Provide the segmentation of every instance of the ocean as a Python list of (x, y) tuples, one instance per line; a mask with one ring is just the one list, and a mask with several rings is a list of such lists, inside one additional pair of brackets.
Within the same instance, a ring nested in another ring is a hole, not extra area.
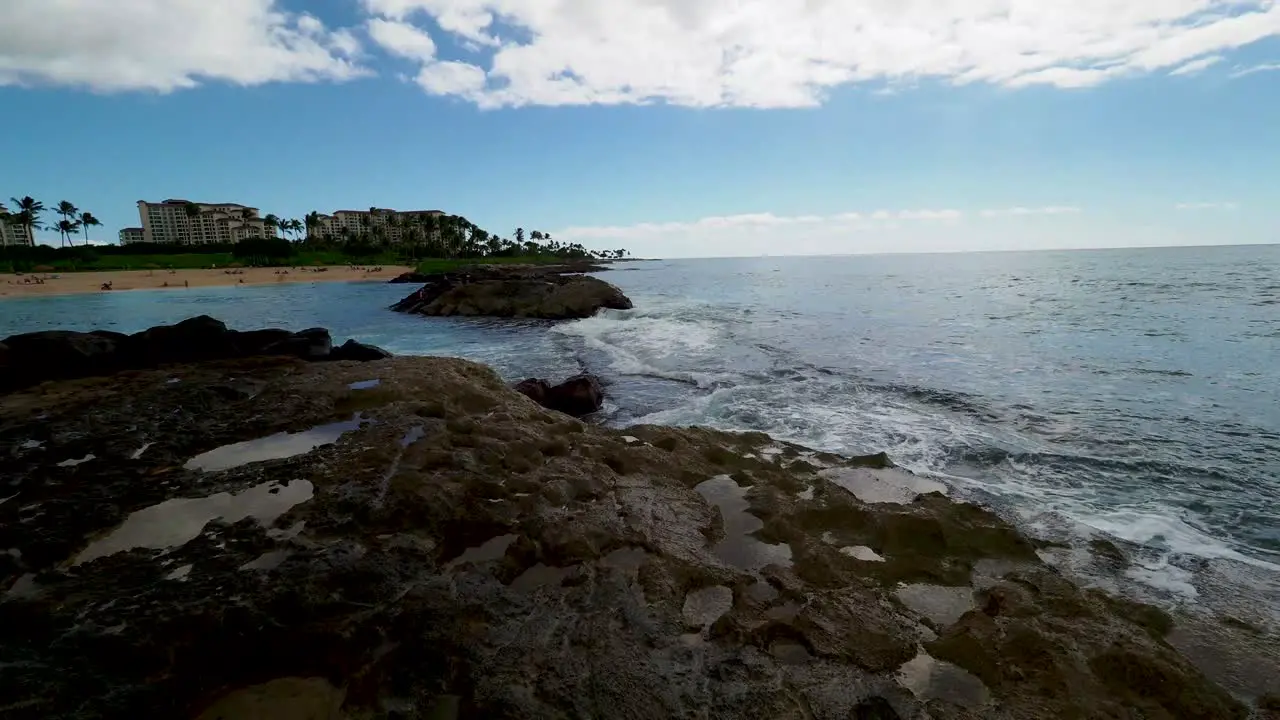
[[(1047, 542), (1044, 558), (1092, 583), (1146, 600), (1280, 623), (1280, 245), (1212, 248), (687, 260), (622, 263), (600, 276), (627, 291), (637, 309), (562, 324), (427, 318), (396, 314), (385, 309), (413, 287), (381, 284), (318, 284), (134, 292), (16, 300), (0, 302), (0, 335), (49, 328), (134, 330), (209, 313), (237, 328), (322, 326), (402, 354), (456, 355), (491, 364), (510, 381), (532, 376), (555, 379), (586, 370), (602, 376), (610, 396), (602, 421), (617, 426), (646, 423), (756, 430), (823, 450), (853, 454), (887, 451), (895, 463), (945, 482), (958, 497), (991, 506)], [(1109, 539), (1127, 552), (1131, 562), (1120, 569), (1091, 554), (1089, 542)]]

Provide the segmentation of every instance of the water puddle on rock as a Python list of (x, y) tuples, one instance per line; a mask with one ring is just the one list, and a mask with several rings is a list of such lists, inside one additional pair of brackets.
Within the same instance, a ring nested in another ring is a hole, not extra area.
[(989, 700), (988, 690), (981, 680), (958, 666), (938, 660), (922, 652), (898, 669), (898, 681), (921, 701), (942, 700), (973, 710), (983, 707)]
[(733, 607), (733, 591), (725, 586), (713, 586), (704, 588), (691, 592), (686, 595), (682, 610), (682, 616), (687, 629), (705, 629), (713, 624)]
[(255, 559), (240, 566), (238, 569), (245, 571), (266, 571), (273, 570), (284, 562), (292, 553), (288, 550), (274, 550), (263, 553)]
[(936, 492), (946, 495), (948, 488), (944, 484), (895, 469), (842, 468), (822, 471), (819, 475), (843, 488), (865, 503), (874, 504), (888, 503), (895, 504), (910, 504), (920, 495)]
[(510, 585), (511, 589), (520, 592), (531, 592), (539, 588), (549, 586), (559, 586), (573, 572), (573, 568), (564, 568), (548, 566), (540, 563), (528, 569), (515, 579)]
[(179, 567), (169, 573), (165, 577), (166, 580), (183, 581), (188, 577), (193, 568), (193, 564), (188, 564)]
[(97, 458), (95, 455), (91, 453), (79, 459), (70, 459), (57, 463), (57, 467), (75, 467), (93, 460)]
[(763, 521), (748, 512), (749, 502), (746, 498), (747, 488), (741, 487), (728, 476), (718, 476), (700, 484), (694, 489), (708, 502), (718, 507), (723, 519), (724, 538), (713, 547), (713, 552), (723, 561), (740, 569), (754, 572), (772, 564), (789, 567), (792, 560), (792, 550), (788, 544), (771, 545), (749, 536), (763, 527)]
[(897, 598), (909, 608), (926, 617), (937, 625), (945, 627), (954, 623), (963, 615), (976, 607), (971, 587), (954, 587), (920, 584), (912, 584), (901, 587), (894, 592)]
[(104, 537), (92, 543), (75, 558), (74, 564), (79, 565), (101, 557), (138, 548), (161, 550), (181, 546), (199, 536), (207, 524), (218, 519), (232, 524), (252, 517), (267, 528), (279, 517), (296, 505), (311, 499), (315, 489), (310, 481), (296, 480), (286, 485), (263, 483), (236, 494), (224, 492), (202, 498), (174, 498), (133, 513), (116, 529)]
[(467, 563), (482, 563), (495, 561), (504, 557), (509, 546), (517, 539), (517, 535), (509, 534), (493, 538), (480, 545), (469, 548), (456, 558), (445, 565), (448, 570)]
[(885, 558), (877, 553), (872, 548), (865, 546), (852, 546), (841, 548), (839, 553), (866, 562), (885, 562)]
[(345, 433), (359, 429), (367, 422), (359, 413), (349, 420), (327, 424), (297, 433), (284, 432), (257, 439), (223, 446), (194, 457), (183, 466), (187, 469), (212, 472), (234, 468), (250, 463), (289, 458), (304, 454), (322, 446), (335, 443)]
[(143, 445), (137, 450), (130, 454), (130, 460), (138, 460), (148, 449), (155, 444), (152, 442), (148, 442)]
[(392, 479), (399, 470), (403, 458), (404, 452), (407, 448), (425, 437), (425, 432), (422, 426), (414, 426), (401, 437), (399, 443), (400, 447), (390, 466), (381, 479), (378, 493), (373, 503), (375, 507), (382, 507)]
[(373, 389), (380, 385), (380, 379), (372, 379), (370, 380), (354, 382), (348, 385), (348, 389), (356, 391)]

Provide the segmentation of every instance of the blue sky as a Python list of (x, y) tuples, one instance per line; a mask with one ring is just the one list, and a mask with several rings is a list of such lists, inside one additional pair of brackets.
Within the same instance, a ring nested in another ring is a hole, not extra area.
[(443, 209), (499, 233), (536, 228), (595, 247), (628, 247), (637, 255), (692, 256), (1280, 242), (1280, 6), (1269, 0), (1152, 0), (1130, 9), (1102, 0), (892, 0), (325, 0), (310, 3), (272, 0), (10, 0), (0, 32), (1, 197), (32, 195), (50, 205), (68, 199), (102, 219), (101, 239), (137, 222), (136, 200), (174, 197), (247, 203), (288, 218), (345, 208)]

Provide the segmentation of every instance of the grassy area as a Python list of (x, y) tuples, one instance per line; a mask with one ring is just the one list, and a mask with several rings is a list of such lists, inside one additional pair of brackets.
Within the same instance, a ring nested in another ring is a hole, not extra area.
[(493, 257), (462, 259), (432, 259), (420, 261), (417, 266), (417, 271), (421, 273), (438, 273), (454, 271), (462, 267), (478, 265), (513, 264), (540, 265), (552, 265), (572, 262), (564, 258), (553, 256), (529, 256), (527, 257)]

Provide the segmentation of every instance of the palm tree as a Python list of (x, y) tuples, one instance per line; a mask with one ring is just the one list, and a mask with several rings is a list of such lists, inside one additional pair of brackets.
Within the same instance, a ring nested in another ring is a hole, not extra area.
[[(72, 221), (78, 217), (79, 209), (72, 203), (66, 200), (60, 201), (55, 211), (61, 216), (63, 221)], [(63, 245), (69, 244), (74, 245), (69, 236), (63, 231)], [(59, 225), (60, 233), (62, 224), (60, 221)]]
[(80, 222), (75, 220), (64, 219), (59, 221), (55, 226), (62, 237), (64, 245), (68, 244), (72, 236), (80, 230)]
[(25, 228), (29, 246), (35, 246), (35, 230), (44, 227), (40, 221), (40, 214), (44, 211), (45, 207), (42, 202), (36, 200), (29, 196), (21, 198), (10, 198), (19, 212), (12, 215), (11, 223)]
[(264, 226), (270, 230), (272, 236), (276, 236), (276, 232), (281, 228), (281, 220), (276, 214), (268, 214), (263, 219)]
[(288, 221), (287, 222), (290, 232), (294, 234), (296, 240), (298, 236), (302, 234), (304, 227), (303, 222), (295, 218)]
[(307, 243), (311, 242), (314, 230), (320, 226), (319, 213), (316, 211), (311, 211), (305, 215), (304, 221), (305, 239)]
[(80, 215), (79, 221), (83, 229), (85, 242), (86, 247), (89, 243), (88, 230), (90, 226), (100, 226), (101, 222), (89, 212), (85, 212)]
[(515, 231), (515, 241), (519, 244), (523, 244), (525, 237), (525, 233), (523, 228), (517, 228)]

